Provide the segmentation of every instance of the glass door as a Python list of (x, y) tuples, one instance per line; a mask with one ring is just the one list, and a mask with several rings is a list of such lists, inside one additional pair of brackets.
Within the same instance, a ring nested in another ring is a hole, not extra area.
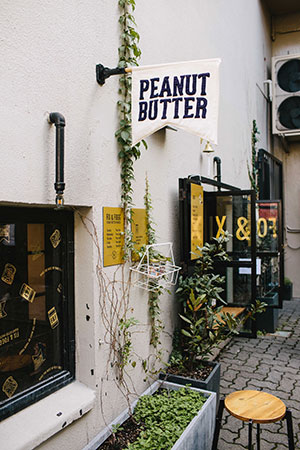
[(283, 250), (282, 239), (281, 200), (260, 200), (256, 202), (257, 243), (257, 258), (258, 262), (257, 279), (257, 292), (258, 298), (267, 303), (269, 308), (282, 308), (282, 291), (284, 274), (283, 271)]
[[(217, 238), (225, 232), (229, 232), (229, 238), (225, 249), (230, 257), (230, 261), (218, 265), (214, 268), (218, 273), (225, 276), (226, 282), (223, 298), (229, 307), (236, 308), (246, 308), (256, 300), (256, 274), (258, 261), (256, 257), (255, 192), (251, 190), (236, 190), (232, 191), (204, 192), (204, 225), (205, 241), (210, 241), (213, 237)], [(251, 321), (247, 326), (246, 333), (252, 335), (256, 334), (255, 321)]]

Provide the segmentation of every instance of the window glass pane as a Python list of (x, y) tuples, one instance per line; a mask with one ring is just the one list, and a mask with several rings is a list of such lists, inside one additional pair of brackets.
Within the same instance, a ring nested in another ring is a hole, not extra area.
[(230, 235), (229, 241), (226, 245), (226, 250), (230, 255), (232, 260), (238, 260), (241, 258), (247, 258), (251, 257), (251, 197), (248, 195), (241, 195), (235, 196), (230, 195), (226, 196), (220, 196), (213, 199), (209, 199), (210, 203), (215, 201), (215, 207), (209, 210), (208, 224), (209, 238), (214, 237), (219, 237), (226, 230)]
[(265, 256), (260, 258), (261, 262), (261, 270), (257, 274), (257, 288), (258, 296), (264, 301), (270, 297), (274, 299), (272, 304), (277, 305), (279, 304), (278, 291), (280, 271), (279, 268), (279, 257)]
[(63, 225), (52, 223), (35, 223), (18, 222), (0, 224), (0, 372), (0, 401), (3, 402), (12, 397), (58, 373), (64, 368), (63, 356), (62, 309), (63, 282), (65, 234)]
[(278, 248), (279, 212), (279, 207), (278, 203), (270, 203), (259, 201), (256, 205), (257, 234), (257, 252), (278, 252)]
[(224, 286), (224, 290), (221, 296), (226, 302), (228, 304), (232, 306), (246, 306), (250, 304), (252, 300), (252, 294), (251, 267), (229, 267), (218, 265), (217, 268), (217, 272), (224, 276), (226, 281)]

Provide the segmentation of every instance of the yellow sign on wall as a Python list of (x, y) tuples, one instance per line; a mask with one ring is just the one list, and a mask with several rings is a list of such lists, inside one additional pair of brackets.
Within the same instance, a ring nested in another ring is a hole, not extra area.
[[(134, 208), (132, 211), (132, 222), (131, 226), (132, 234), (134, 245), (134, 249), (137, 253), (141, 247), (147, 244), (147, 238), (146, 215), (146, 210), (142, 209)], [(133, 261), (138, 259), (137, 254), (133, 254), (132, 257)]]
[(196, 259), (199, 257), (193, 253), (199, 254), (199, 250), (198, 252), (197, 247), (203, 247), (203, 187), (197, 184), (191, 183), (191, 260)]
[(104, 267), (113, 265), (122, 264), (124, 261), (123, 257), (124, 237), (124, 212), (122, 208), (107, 207), (103, 207), (103, 232), (104, 262), (103, 260)]

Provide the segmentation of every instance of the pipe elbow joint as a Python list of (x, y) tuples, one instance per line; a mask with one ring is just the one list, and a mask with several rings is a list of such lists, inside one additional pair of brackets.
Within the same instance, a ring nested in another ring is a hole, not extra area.
[(60, 113), (56, 112), (51, 112), (49, 115), (49, 120), (48, 118), (49, 123), (56, 125), (54, 126), (64, 127), (66, 123), (65, 121), (65, 117)]

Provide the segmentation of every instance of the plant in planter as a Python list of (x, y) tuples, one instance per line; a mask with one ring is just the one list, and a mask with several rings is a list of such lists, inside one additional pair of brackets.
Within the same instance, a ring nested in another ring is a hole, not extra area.
[[(157, 381), (148, 388), (136, 402), (116, 419), (98, 436), (93, 444), (93, 448), (101, 450), (211, 450), (215, 422), (216, 404), (216, 394), (189, 387), (185, 387), (167, 382)], [(95, 446), (96, 442), (100, 447)]]
[(241, 326), (250, 318), (254, 318), (256, 314), (264, 310), (265, 304), (259, 301), (252, 305), (242, 317), (236, 317), (227, 312), (222, 312), (222, 308), (226, 304), (220, 295), (223, 291), (224, 277), (214, 273), (214, 262), (221, 262), (229, 259), (224, 247), (229, 238), (227, 234), (223, 234), (218, 238), (214, 238), (213, 243), (207, 243), (199, 249), (200, 255), (191, 274), (185, 277), (180, 276), (177, 291), (179, 300), (182, 304), (183, 312), (179, 315), (182, 321), (181, 338), (173, 350), (165, 375), (161, 373), (160, 378), (166, 377), (167, 380), (184, 384), (189, 382), (192, 386), (196, 386), (219, 393), (220, 367), (218, 363), (209, 363), (205, 362), (219, 344), (238, 332)]
[(291, 280), (287, 277), (285, 277), (284, 280), (283, 295), (283, 299), (286, 300), (291, 300), (293, 295), (293, 284)]

